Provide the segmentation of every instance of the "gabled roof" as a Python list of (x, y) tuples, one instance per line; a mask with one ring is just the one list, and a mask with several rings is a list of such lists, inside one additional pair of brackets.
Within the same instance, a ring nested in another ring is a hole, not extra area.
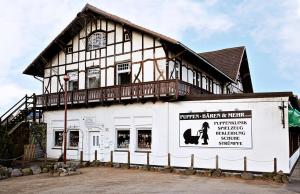
[(228, 48), (220, 50), (213, 51), (200, 53), (198, 54), (204, 58), (217, 68), (229, 76), (231, 79), (236, 80), (238, 75), (239, 70), (242, 60), (245, 49), (245, 48), (246, 47), (242, 46), (240, 47)]
[(200, 57), (201, 56), (209, 62), (228, 76), (233, 80), (236, 81), (238, 78), (239, 72), (244, 75), (241, 75), (244, 80), (245, 78), (247, 82), (246, 84), (249, 91), (253, 90), (252, 85), (249, 68), (248, 61), (247, 62), (246, 48), (243, 46), (239, 46), (241, 47), (236, 47), (223, 49), (214, 51), (199, 53)]
[(244, 88), (245, 92), (253, 92), (253, 88), (251, 79), (250, 74), (249, 66), (247, 58), (246, 49), (244, 46), (239, 46), (241, 47), (236, 47), (223, 49), (214, 51), (199, 53), (200, 57), (201, 56), (211, 64), (235, 81), (237, 81), (239, 73), (241, 75)]
[(186, 55), (191, 57), (195, 60), (200, 62), (206, 68), (222, 78), (223, 79), (231, 82), (235, 81), (231, 79), (231, 78), (195, 52), (193, 51), (183, 44), (176, 40), (161, 34), (132, 23), (129, 21), (112, 14), (110, 14), (95, 7), (91, 5), (87, 4), (77, 15), (65, 29), (53, 40), (23, 72), (25, 74), (42, 77), (44, 76), (44, 67), (47, 63), (57, 52), (61, 51), (74, 36), (79, 33), (84, 26), (86, 14), (90, 17), (99, 18), (99, 17), (109, 19), (113, 21), (132, 28), (138, 31), (144, 32), (169, 44), (177, 48), (176, 50), (185, 50)]

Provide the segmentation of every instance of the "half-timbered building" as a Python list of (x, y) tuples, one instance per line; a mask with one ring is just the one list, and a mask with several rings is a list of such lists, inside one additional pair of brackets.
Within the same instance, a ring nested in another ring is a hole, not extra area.
[[(257, 145), (262, 146), (262, 140), (258, 131), (263, 131), (261, 126), (255, 123), (264, 123), (263, 115), (265, 110), (273, 111), (276, 118), (274, 123), (263, 134), (265, 135), (275, 129), (280, 132), (274, 132), (274, 139), (288, 135), (287, 124), (287, 107), (291, 93), (263, 94), (254, 94), (253, 90), (246, 51), (245, 47), (237, 47), (202, 53), (195, 52), (179, 41), (137, 25), (87, 4), (70, 23), (33, 61), (23, 73), (41, 79), (43, 91), (35, 99), (35, 107), (43, 111), (43, 120), (47, 125), (47, 156), (58, 157), (62, 154), (64, 113), (64, 104), (68, 103), (68, 133), (67, 137), (68, 153), (67, 158), (78, 160), (82, 152), (84, 160), (94, 160), (96, 153), (98, 160), (107, 161), (114, 157), (114, 162), (127, 163), (127, 152), (133, 154), (130, 161), (135, 164), (146, 164), (146, 153), (152, 153), (148, 162), (154, 165), (165, 165), (167, 153), (175, 154), (173, 164), (177, 166), (186, 167), (188, 163), (182, 155), (194, 154), (204, 158), (220, 155), (230, 159), (234, 156), (241, 157), (247, 155), (254, 158), (259, 157), (273, 161), (274, 156), (280, 158), (278, 165), (285, 172), (290, 173), (289, 156), (282, 153), (272, 147), (266, 148), (268, 153), (264, 155)], [(237, 137), (231, 138), (228, 132), (211, 132), (214, 125), (220, 125), (221, 129), (227, 130), (227, 123), (242, 131), (230, 134)], [(199, 132), (192, 129), (181, 129), (182, 126), (196, 126), (193, 120), (199, 119)], [(242, 166), (224, 163), (223, 169), (241, 170)], [(270, 170), (255, 164), (249, 167), (253, 171), (266, 171)], [(211, 168), (214, 163), (200, 162), (198, 168)], [(66, 74), (70, 77), (65, 89), (64, 77)], [(222, 136), (219, 142), (214, 142), (214, 135)], [(214, 121), (208, 119), (223, 119), (229, 122)], [(64, 100), (64, 93), (67, 89), (67, 101)], [(208, 120), (205, 125), (200, 122), (204, 119)], [(267, 117), (267, 123), (274, 117)], [(207, 139), (200, 144), (201, 139)], [(288, 144), (288, 139), (283, 144)]]

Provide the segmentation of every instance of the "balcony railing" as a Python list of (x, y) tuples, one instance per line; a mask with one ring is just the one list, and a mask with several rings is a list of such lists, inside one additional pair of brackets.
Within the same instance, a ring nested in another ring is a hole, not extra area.
[[(164, 80), (162, 81), (136, 83), (125, 85), (111, 86), (91, 89), (87, 89), (67, 92), (67, 104), (85, 104), (99, 102), (99, 103), (112, 102), (119, 102), (127, 100), (135, 100), (151, 98), (160, 98), (171, 97), (177, 100), (179, 96), (191, 95), (209, 93), (209, 92), (191, 84), (177, 80)], [(37, 95), (37, 106), (41, 107), (56, 106), (64, 105), (64, 92), (60, 92), (58, 93), (54, 93), (41, 95)]]

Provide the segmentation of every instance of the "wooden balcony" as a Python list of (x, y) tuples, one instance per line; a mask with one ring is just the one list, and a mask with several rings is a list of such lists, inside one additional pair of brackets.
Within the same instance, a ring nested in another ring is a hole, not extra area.
[[(175, 100), (182, 96), (200, 94), (208, 94), (209, 92), (191, 84), (177, 80), (163, 80), (165, 81), (147, 82), (130, 84), (89, 89), (80, 90), (76, 91), (68, 91), (67, 96), (67, 103), (71, 105), (77, 105), (102, 104), (108, 104), (125, 102), (134, 101), (145, 101), (150, 99), (171, 100)], [(55, 93), (40, 95), (36, 96), (37, 107), (59, 107), (64, 105), (64, 91), (59, 93)]]

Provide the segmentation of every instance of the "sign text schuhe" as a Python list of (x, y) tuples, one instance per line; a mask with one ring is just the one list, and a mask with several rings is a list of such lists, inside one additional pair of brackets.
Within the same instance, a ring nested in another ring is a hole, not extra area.
[(235, 111), (213, 112), (206, 112), (184, 113), (179, 113), (180, 127), (180, 146), (185, 147), (224, 147), (247, 148), (252, 148), (252, 137), (251, 133), (252, 121), (252, 115), (251, 110), (244, 110), (242, 111)]

